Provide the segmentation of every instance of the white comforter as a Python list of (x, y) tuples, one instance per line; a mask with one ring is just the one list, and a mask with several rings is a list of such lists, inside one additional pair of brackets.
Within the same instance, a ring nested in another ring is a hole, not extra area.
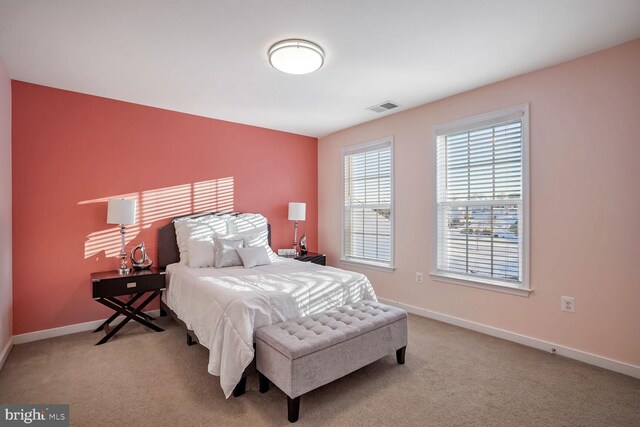
[(167, 267), (168, 279), (167, 291), (163, 294), (163, 300), (196, 335), (201, 344), (210, 350), (208, 369), (209, 373), (220, 377), (221, 387), (228, 398), (254, 356), (253, 339), (254, 330), (270, 324), (322, 311), (364, 299), (376, 300), (375, 292), (367, 278), (363, 274), (278, 257), (272, 264), (248, 269), (243, 267), (213, 268), (193, 268), (180, 264), (172, 264)]

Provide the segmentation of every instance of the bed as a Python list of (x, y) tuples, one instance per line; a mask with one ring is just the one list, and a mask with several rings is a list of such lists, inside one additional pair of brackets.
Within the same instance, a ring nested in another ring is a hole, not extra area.
[(167, 267), (167, 288), (161, 299), (161, 307), (187, 329), (188, 334), (209, 350), (208, 373), (220, 377), (220, 386), (228, 399), (243, 378), (243, 374), (254, 359), (254, 331), (264, 326), (290, 319), (319, 312), (363, 299), (377, 300), (370, 281), (362, 274), (279, 257), (267, 248), (270, 263), (247, 268), (242, 265), (217, 268), (204, 262), (192, 262), (197, 256), (195, 250), (183, 255), (182, 246), (195, 249), (193, 234), (187, 241), (182, 231), (189, 222), (202, 231), (194, 238), (203, 245), (213, 238), (217, 246), (221, 240), (241, 236), (248, 247), (270, 247), (270, 227), (264, 217), (258, 214), (228, 214), (209, 213), (176, 218), (168, 225), (158, 230), (158, 259), (160, 267)]

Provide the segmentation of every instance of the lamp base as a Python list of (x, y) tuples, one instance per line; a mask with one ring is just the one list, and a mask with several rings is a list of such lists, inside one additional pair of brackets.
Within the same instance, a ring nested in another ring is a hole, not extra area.
[(297, 257), (299, 254), (297, 248), (298, 244), (297, 240), (298, 222), (299, 221), (294, 221), (294, 235), (293, 248), (295, 251)]
[(127, 258), (125, 250), (125, 225), (121, 223), (120, 227), (121, 237), (121, 243), (122, 245), (120, 255), (121, 264), (118, 270), (120, 275), (126, 275), (130, 273), (131, 269), (127, 267)]

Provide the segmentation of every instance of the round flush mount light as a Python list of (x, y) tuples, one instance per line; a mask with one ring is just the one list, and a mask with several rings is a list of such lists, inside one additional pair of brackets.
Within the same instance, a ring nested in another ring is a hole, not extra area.
[(300, 75), (314, 72), (321, 68), (324, 62), (324, 52), (321, 47), (316, 44), (309, 41), (298, 39), (284, 40), (274, 44), (268, 51), (269, 59), (270, 64), (276, 69), (284, 73)]

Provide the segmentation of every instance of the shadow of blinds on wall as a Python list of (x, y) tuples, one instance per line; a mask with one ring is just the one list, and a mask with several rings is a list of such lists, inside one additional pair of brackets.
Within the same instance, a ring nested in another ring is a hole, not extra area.
[(388, 267), (392, 266), (393, 256), (393, 246), (392, 171), (392, 142), (391, 137), (356, 146), (346, 147), (343, 151), (344, 181), (343, 256), (343, 260), (367, 263)]

